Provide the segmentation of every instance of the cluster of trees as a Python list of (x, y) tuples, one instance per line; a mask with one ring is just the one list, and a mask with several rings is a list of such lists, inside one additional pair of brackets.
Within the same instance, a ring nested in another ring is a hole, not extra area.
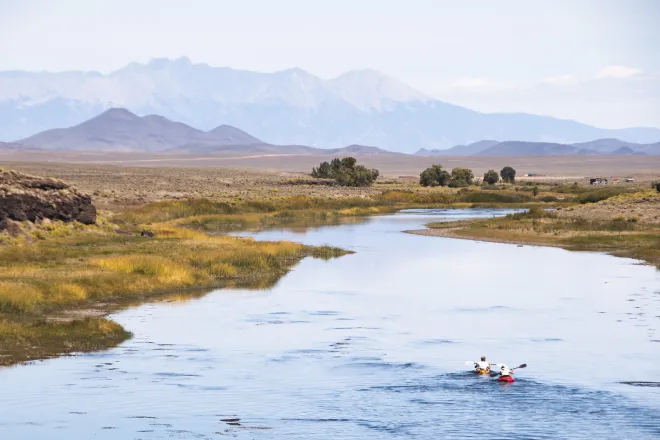
[(311, 176), (318, 178), (334, 179), (340, 186), (350, 186), (355, 187), (370, 186), (376, 181), (379, 176), (379, 171), (376, 169), (369, 169), (361, 165), (358, 165), (356, 159), (352, 157), (346, 157), (342, 159), (336, 158), (329, 162), (322, 162), (318, 168), (313, 168)]
[[(438, 186), (461, 187), (466, 187), (475, 183), (475, 179), (472, 170), (464, 168), (456, 168), (452, 169), (451, 173), (444, 169), (442, 165), (436, 164), (425, 170), (420, 174), (420, 184), (423, 186)], [(491, 185), (495, 184), (501, 180), (506, 183), (515, 183), (515, 177), (516, 171), (512, 167), (508, 166), (502, 169), (499, 174), (494, 170), (490, 170), (485, 173), (483, 178), (483, 182)]]

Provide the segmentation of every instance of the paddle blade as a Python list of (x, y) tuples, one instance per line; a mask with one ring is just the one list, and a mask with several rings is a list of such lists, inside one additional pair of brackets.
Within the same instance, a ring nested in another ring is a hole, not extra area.
[(521, 365), (515, 368), (516, 369), (522, 368), (526, 368), (527, 366), (527, 364), (521, 364)]

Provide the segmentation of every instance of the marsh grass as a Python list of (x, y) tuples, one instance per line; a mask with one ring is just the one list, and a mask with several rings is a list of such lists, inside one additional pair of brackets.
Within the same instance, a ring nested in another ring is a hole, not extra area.
[(503, 242), (538, 244), (558, 246), (575, 250), (604, 251), (620, 256), (643, 260), (660, 268), (660, 224), (639, 222), (636, 217), (616, 217), (608, 220), (581, 218), (560, 217), (553, 213), (537, 207), (523, 213), (511, 214), (505, 217), (484, 220), (438, 223), (429, 224), (429, 228), (450, 230), (452, 235), (461, 237)]
[(88, 318), (66, 322), (39, 320), (32, 322), (19, 322), (0, 317), (0, 366), (7, 365), (52, 357), (63, 354), (98, 350), (119, 344), (129, 338), (131, 334), (123, 329), (119, 324), (103, 318)]

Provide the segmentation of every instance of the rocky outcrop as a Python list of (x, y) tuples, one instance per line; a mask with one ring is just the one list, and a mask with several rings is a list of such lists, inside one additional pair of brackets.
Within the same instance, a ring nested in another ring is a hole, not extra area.
[(67, 222), (76, 221), (86, 224), (94, 224), (96, 220), (96, 209), (93, 204), (90, 196), (79, 192), (74, 188), (58, 180), (30, 176), (12, 171), (0, 171), (0, 230), (5, 229), (7, 224), (11, 224), (6, 220), (39, 222), (45, 219), (59, 220)]

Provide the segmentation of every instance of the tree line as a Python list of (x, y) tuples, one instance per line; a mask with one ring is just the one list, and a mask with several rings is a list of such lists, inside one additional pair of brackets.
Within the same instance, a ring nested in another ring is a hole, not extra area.
[[(420, 185), (430, 187), (438, 186), (461, 187), (466, 187), (474, 184), (475, 179), (472, 170), (464, 168), (455, 168), (451, 170), (451, 173), (444, 169), (442, 165), (435, 164), (425, 170), (420, 175)], [(505, 166), (499, 174), (494, 170), (488, 170), (483, 177), (483, 182), (493, 186), (501, 180), (506, 183), (515, 183), (516, 170), (509, 166)]]
[[(379, 177), (379, 171), (375, 169), (370, 169), (358, 164), (356, 159), (352, 157), (346, 157), (341, 159), (335, 158), (328, 162), (322, 162), (318, 167), (314, 167), (311, 173), (312, 177), (335, 180), (338, 185), (357, 187), (371, 186)], [(444, 169), (442, 165), (435, 164), (423, 171), (420, 175), (420, 185), (430, 187), (440, 186), (459, 187), (465, 187), (475, 184), (475, 178), (472, 170), (458, 167), (448, 171)], [(516, 170), (509, 166), (505, 166), (498, 174), (495, 170), (488, 170), (483, 177), (483, 182), (492, 185), (502, 181), (506, 183), (515, 183)]]

